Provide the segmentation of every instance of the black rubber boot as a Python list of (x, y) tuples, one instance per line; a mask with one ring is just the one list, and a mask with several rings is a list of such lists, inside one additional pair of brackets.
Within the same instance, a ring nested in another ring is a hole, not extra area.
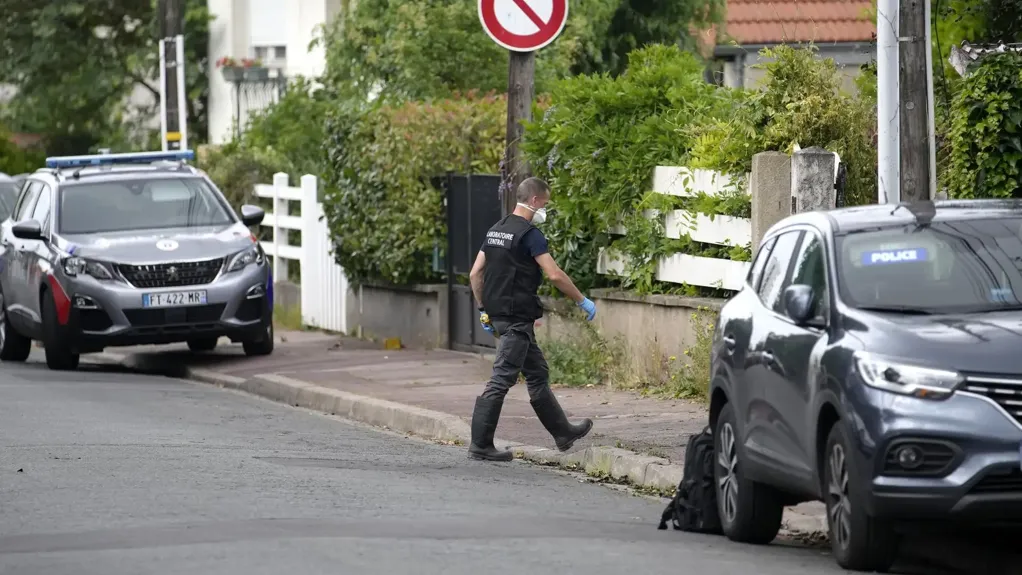
[(558, 449), (563, 452), (569, 450), (577, 440), (587, 435), (593, 427), (593, 421), (587, 418), (578, 424), (571, 424), (568, 420), (551, 389), (547, 386), (538, 398), (530, 401), (531, 405), (541, 422), (554, 439)]
[(494, 445), (493, 441), (503, 402), (503, 398), (499, 399), (490, 399), (479, 396), (476, 400), (471, 426), (472, 439), (469, 448), (469, 455), (470, 459), (493, 461), (509, 461), (513, 460), (513, 454), (509, 451), (498, 450)]

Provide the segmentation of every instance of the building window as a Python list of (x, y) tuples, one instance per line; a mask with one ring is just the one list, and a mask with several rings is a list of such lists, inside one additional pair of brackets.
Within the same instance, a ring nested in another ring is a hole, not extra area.
[(267, 47), (261, 46), (257, 46), (259, 47), (255, 47), (255, 58), (265, 62), (268, 52)]
[(275, 58), (279, 60), (286, 60), (287, 54), (286, 46), (277, 46), (275, 49)]

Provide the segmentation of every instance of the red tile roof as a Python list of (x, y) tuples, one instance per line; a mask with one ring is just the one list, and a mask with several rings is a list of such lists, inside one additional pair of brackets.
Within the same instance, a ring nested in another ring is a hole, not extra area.
[(720, 40), (722, 44), (734, 41), (741, 45), (770, 44), (808, 42), (820, 43), (872, 41), (875, 30), (875, 18), (871, 13), (873, 2), (866, 0), (728, 0), (725, 37)]

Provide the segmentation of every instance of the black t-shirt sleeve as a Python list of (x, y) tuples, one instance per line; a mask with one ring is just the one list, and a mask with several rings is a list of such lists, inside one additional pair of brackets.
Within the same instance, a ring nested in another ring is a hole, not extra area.
[(548, 245), (548, 241), (542, 231), (534, 227), (527, 231), (523, 237), (520, 244), (525, 253), (530, 257), (534, 258), (549, 252)]

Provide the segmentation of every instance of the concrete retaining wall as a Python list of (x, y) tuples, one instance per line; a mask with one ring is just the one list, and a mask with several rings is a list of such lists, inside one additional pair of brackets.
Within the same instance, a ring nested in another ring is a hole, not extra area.
[[(718, 311), (724, 300), (666, 295), (641, 296), (626, 292), (613, 290), (596, 290), (589, 295), (597, 307), (597, 316), (594, 323), (602, 337), (609, 339), (617, 338), (624, 346), (624, 350), (634, 369), (641, 370), (647, 368), (650, 362), (658, 362), (661, 357), (680, 354), (697, 344), (697, 330), (692, 316), (701, 310)], [(568, 341), (578, 338), (581, 324), (577, 319), (581, 317), (581, 312), (564, 300), (555, 300), (548, 298), (543, 301), (550, 310), (537, 330), (538, 337), (545, 339), (556, 339)], [(568, 319), (562, 314), (571, 314), (574, 318)]]
[(416, 348), (445, 348), (448, 343), (448, 330), (447, 289), (446, 285), (389, 286), (365, 285), (355, 290), (348, 322), (360, 336), (377, 339), (399, 338), (405, 347)]

